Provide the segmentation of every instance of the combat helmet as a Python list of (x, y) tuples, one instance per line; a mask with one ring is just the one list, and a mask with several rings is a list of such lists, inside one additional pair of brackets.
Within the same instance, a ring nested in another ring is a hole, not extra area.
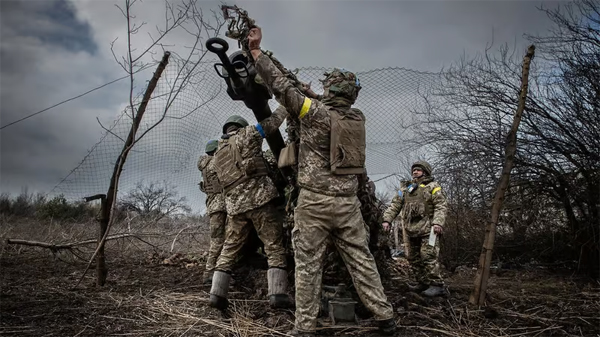
[(416, 161), (411, 167), (411, 172), (416, 167), (418, 167), (422, 169), (425, 175), (430, 176), (431, 176), (432, 172), (432, 169), (430, 164), (425, 161)]
[(246, 119), (238, 115), (233, 115), (228, 118), (223, 126), (223, 134), (226, 134), (227, 132), (228, 127), (234, 124), (240, 127), (241, 128), (248, 126), (249, 124)]
[(352, 103), (354, 103), (361, 88), (359, 79), (354, 73), (344, 69), (334, 68), (332, 72), (324, 73), (325, 78), (324, 80), (320, 80), (323, 85), (324, 91), (324, 96), (328, 96), (328, 93), (332, 93), (335, 97), (342, 97), (348, 99)]
[(206, 145), (205, 149), (205, 153), (209, 154), (216, 151), (218, 147), (218, 141), (216, 140), (209, 140)]

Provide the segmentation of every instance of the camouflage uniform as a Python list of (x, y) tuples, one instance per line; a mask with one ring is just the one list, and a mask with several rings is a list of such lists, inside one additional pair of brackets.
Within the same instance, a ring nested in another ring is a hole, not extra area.
[(409, 238), (410, 243), (408, 260), (421, 289), (429, 286), (443, 287), (444, 283), (440, 271), (440, 266), (438, 261), (439, 249), (439, 242), (437, 238), (433, 247), (428, 244), (428, 237), (433, 225), (443, 226), (445, 222), (447, 209), (447, 202), (445, 194), (440, 185), (431, 175), (431, 168), (429, 164), (423, 161), (415, 162), (412, 167), (421, 167), (425, 173), (421, 178), (413, 179), (412, 184), (415, 188), (410, 194), (408, 186), (402, 186), (398, 193), (392, 200), (390, 205), (383, 215), (383, 222), (391, 223), (399, 214)]
[[(219, 143), (219, 148), (215, 154), (218, 166), (217, 170), (221, 183), (226, 184), (221, 175), (228, 169), (220, 166), (219, 161), (220, 152), (225, 150), (225, 146), (237, 147), (236, 156), (240, 156), (239, 162), (230, 164), (235, 166), (240, 165), (245, 172), (239, 182), (224, 187), (225, 203), (228, 216), (228, 225), (226, 231), (224, 245), (216, 264), (211, 295), (210, 305), (222, 309), (227, 307), (227, 289), (229, 284), (231, 269), (250, 232), (250, 222), (254, 225), (259, 237), (263, 242), (268, 264), (269, 297), (284, 295), (287, 287), (287, 265), (282, 240), (283, 231), (281, 219), (278, 218), (275, 200), (279, 195), (276, 187), (266, 171), (263, 175), (254, 176), (252, 172), (261, 170), (258, 164), (262, 163), (262, 168), (267, 169), (262, 152), (262, 142), (267, 135), (277, 132), (287, 114), (284, 110), (274, 114), (256, 125), (248, 125), (244, 119), (238, 116), (233, 116), (244, 123), (233, 123), (243, 127), (223, 135)], [(222, 128), (225, 134), (229, 122)], [(273, 301), (270, 305), (276, 305)]]
[(222, 193), (208, 193), (205, 186), (207, 180), (214, 179), (218, 181), (214, 167), (214, 163), (212, 154), (210, 155), (204, 155), (200, 157), (197, 165), (199, 170), (203, 173), (204, 181), (200, 183), (200, 188), (206, 195), (206, 212), (209, 216), (210, 232), (210, 243), (209, 252), (205, 268), (204, 279), (204, 283), (212, 282), (212, 274), (214, 270), (217, 259), (219, 256), (225, 240), (225, 232), (227, 216), (224, 199)]
[[(284, 106), (290, 116), (298, 117), (300, 121), (300, 139), (298, 169), (298, 185), (300, 189), (294, 216), (295, 224), (292, 234), (295, 257), (296, 315), (295, 328), (297, 332), (313, 334), (316, 329), (316, 319), (319, 312), (323, 264), (327, 241), (332, 240), (340, 253), (353, 278), (354, 285), (363, 304), (372, 312), (383, 328), (393, 329), (393, 309), (385, 296), (378, 271), (373, 257), (368, 248), (366, 229), (360, 211), (360, 203), (357, 197), (358, 182), (356, 174), (333, 175), (329, 156), (333, 113), (333, 109), (344, 118), (364, 120), (364, 115), (356, 109), (350, 109), (351, 103), (335, 100), (322, 102), (310, 99), (301, 94), (273, 63), (267, 56), (261, 54), (256, 60), (256, 70), (266, 84), (271, 89), (279, 103)], [(329, 86), (326, 86), (324, 97), (329, 98)], [(352, 84), (357, 81), (352, 73), (351, 77)], [(336, 75), (342, 73), (336, 70)]]
[[(388, 235), (380, 235), (383, 211), (385, 211), (385, 205), (376, 198), (375, 191), (375, 185), (366, 174), (359, 176), (359, 183), (357, 195), (361, 205), (360, 209), (367, 233), (367, 240), (369, 248), (375, 259), (381, 278), (389, 275), (386, 260), (388, 258), (392, 258), (388, 248), (389, 240)], [(333, 243), (329, 243), (326, 255), (323, 281), (335, 284), (343, 283), (348, 284), (352, 283), (352, 278), (345, 267), (344, 262)]]

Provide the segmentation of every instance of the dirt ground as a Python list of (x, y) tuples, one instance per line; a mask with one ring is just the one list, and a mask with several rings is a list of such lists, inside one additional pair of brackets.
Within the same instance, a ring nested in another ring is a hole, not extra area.
[[(267, 298), (266, 270), (243, 268), (234, 273), (230, 297), (230, 311), (225, 315), (207, 306), (209, 287), (200, 285), (206, 255), (201, 250), (193, 254), (183, 248), (178, 256), (161, 250), (141, 250), (134, 254), (123, 254), (116, 242), (107, 251), (109, 274), (105, 287), (96, 287), (94, 266), (76, 287), (91, 254), (89, 249), (80, 259), (68, 251), (52, 252), (45, 248), (8, 245), (3, 241), (0, 245), (0, 335), (13, 336), (282, 336), (293, 327), (294, 312), (290, 310), (269, 310)], [(384, 286), (397, 314), (398, 336), (600, 336), (600, 288), (598, 283), (576, 278), (570, 272), (532, 266), (516, 269), (495, 271), (490, 280), (487, 308), (476, 308), (466, 304), (472, 288), (474, 271), (472, 267), (461, 266), (446, 277), (451, 295), (444, 299), (429, 300), (407, 291), (405, 284), (408, 276), (406, 259), (388, 261), (392, 270), (391, 277), (384, 280)], [(360, 315), (357, 323), (333, 326), (327, 317), (319, 318), (319, 335), (377, 336), (373, 319)], [(72, 251), (80, 256), (82, 251)]]

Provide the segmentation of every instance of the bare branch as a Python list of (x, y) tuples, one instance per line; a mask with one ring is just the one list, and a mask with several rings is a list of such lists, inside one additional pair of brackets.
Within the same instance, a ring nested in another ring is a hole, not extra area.
[(103, 129), (110, 134), (114, 136), (120, 140), (124, 142), (126, 141), (119, 136), (114, 133), (110, 130), (103, 126), (98, 117), (96, 117), (98, 123), (101, 127)]

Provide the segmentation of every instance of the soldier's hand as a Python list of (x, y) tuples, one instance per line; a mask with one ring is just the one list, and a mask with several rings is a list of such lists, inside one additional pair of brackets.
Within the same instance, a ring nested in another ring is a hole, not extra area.
[(313, 99), (315, 99), (319, 96), (311, 89), (311, 82), (307, 83), (301, 82), (302, 90), (305, 95)]
[(433, 225), (433, 229), (435, 234), (437, 235), (441, 235), (443, 232), (443, 227), (442, 227), (438, 225)]
[(302, 88), (303, 91), (307, 91), (307, 90), (311, 89), (311, 85), (312, 81), (307, 83), (300, 81)]
[(262, 38), (262, 33), (261, 28), (257, 26), (257, 27), (251, 29), (248, 36), (248, 44), (249, 50), (260, 50), (260, 46)]
[(383, 221), (382, 226), (384, 230), (385, 231), (389, 231), (391, 227), (390, 223), (388, 222), (384, 222)]

